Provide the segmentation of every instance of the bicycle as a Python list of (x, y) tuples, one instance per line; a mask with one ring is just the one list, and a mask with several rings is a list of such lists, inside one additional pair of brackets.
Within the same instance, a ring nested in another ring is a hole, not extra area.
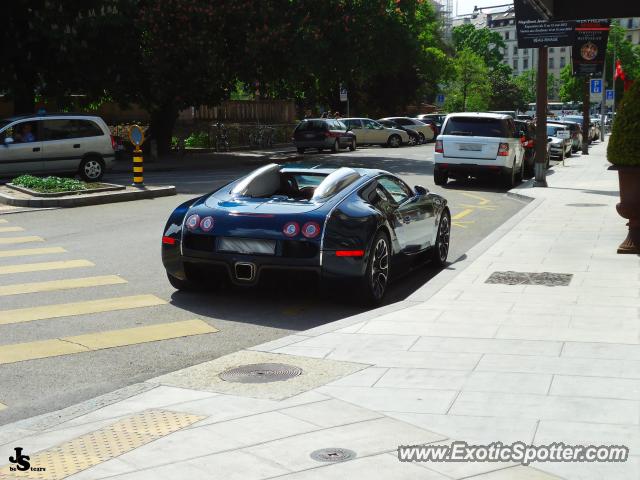
[(219, 121), (216, 125), (215, 148), (216, 152), (224, 151), (226, 152), (230, 151), (230, 144), (227, 130), (224, 124)]
[(253, 131), (249, 133), (249, 141), (250, 147), (257, 147), (261, 148), (273, 146), (273, 128), (264, 126), (257, 126)]

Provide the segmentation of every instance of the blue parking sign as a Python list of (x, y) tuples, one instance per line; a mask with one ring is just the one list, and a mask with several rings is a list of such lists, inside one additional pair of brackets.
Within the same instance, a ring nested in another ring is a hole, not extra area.
[(607, 89), (606, 92), (606, 100), (614, 100), (614, 90), (612, 89)]
[(592, 79), (590, 85), (591, 85), (591, 89), (590, 90), (592, 94), (601, 94), (602, 92), (602, 79)]
[(445, 95), (443, 94), (437, 94), (436, 99), (436, 103), (439, 104), (443, 104), (445, 100)]

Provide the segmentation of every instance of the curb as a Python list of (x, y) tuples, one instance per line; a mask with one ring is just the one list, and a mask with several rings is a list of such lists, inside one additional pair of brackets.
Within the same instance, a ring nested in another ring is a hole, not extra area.
[(25, 199), (17, 198), (0, 192), (0, 203), (12, 206), (21, 207), (46, 208), (69, 208), (120, 202), (176, 195), (176, 186), (162, 186), (160, 187), (152, 187), (148, 189), (109, 192), (85, 195), (80, 195), (68, 198), (49, 198)]

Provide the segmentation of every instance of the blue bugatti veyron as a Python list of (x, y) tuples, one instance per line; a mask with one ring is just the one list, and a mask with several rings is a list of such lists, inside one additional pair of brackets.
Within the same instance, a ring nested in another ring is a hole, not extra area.
[(215, 277), (223, 277), (238, 285), (250, 286), (276, 275), (310, 274), (327, 283), (348, 282), (351, 292), (356, 292), (368, 303), (377, 304), (382, 300), (390, 280), (429, 260), (441, 266), (445, 264), (449, 248), (451, 218), (446, 199), (420, 186), (410, 188), (403, 180), (386, 171), (343, 167), (335, 169), (285, 167), (271, 163), (204, 196), (183, 203), (175, 209), (167, 222), (162, 239), (162, 260), (171, 284), (179, 290), (195, 289)]

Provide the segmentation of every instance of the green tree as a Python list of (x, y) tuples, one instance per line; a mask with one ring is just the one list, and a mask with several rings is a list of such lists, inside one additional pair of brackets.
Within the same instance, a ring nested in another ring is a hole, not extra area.
[(503, 69), (498, 68), (490, 73), (489, 78), (491, 87), (490, 89), (489, 110), (505, 110), (522, 111), (526, 110), (527, 102), (525, 100), (524, 92), (511, 76)]
[(568, 64), (561, 70), (560, 75), (561, 84), (559, 96), (561, 101), (566, 102), (582, 102), (584, 94), (584, 78), (573, 76), (573, 68), (571, 64)]
[[(618, 21), (614, 20), (611, 25), (607, 47), (607, 52), (605, 66), (605, 81), (607, 88), (611, 89), (613, 84), (614, 50), (615, 52), (615, 59), (619, 59), (626, 76), (631, 79), (640, 79), (640, 46), (634, 46), (626, 37), (627, 34), (625, 29), (621, 27)], [(622, 80), (617, 79), (615, 83), (616, 97), (616, 105), (621, 100), (624, 94), (624, 88)]]
[(506, 49), (506, 45), (500, 33), (491, 30), (487, 28), (477, 28), (469, 23), (452, 28), (452, 39), (454, 47), (457, 52), (468, 49), (483, 58), (484, 62), (488, 68), (493, 69), (502, 63), (503, 57), (502, 51)]
[(454, 74), (454, 80), (449, 84), (447, 99), (444, 107), (449, 111), (465, 111), (469, 110), (476, 111), (487, 110), (489, 103), (490, 84), (489, 81), (489, 73), (483, 59), (469, 49), (463, 49), (457, 54), (452, 63)]
[[(514, 79), (515, 84), (520, 88), (523, 93), (523, 101), (526, 103), (531, 103), (536, 101), (536, 89), (537, 73), (535, 69), (531, 69), (523, 72)], [(549, 100), (553, 100), (556, 96), (560, 86), (558, 81), (553, 74), (549, 73), (547, 79), (547, 93)]]

